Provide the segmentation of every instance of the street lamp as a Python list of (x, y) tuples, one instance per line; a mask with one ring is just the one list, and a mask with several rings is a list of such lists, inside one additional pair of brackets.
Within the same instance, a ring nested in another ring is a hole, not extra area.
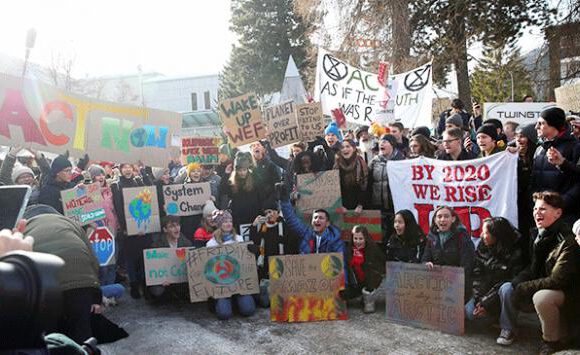
[(514, 102), (514, 82), (513, 73), (510, 71), (508, 72), (511, 78), (511, 102)]
[(25, 47), (26, 47), (25, 57), (22, 75), (22, 77), (24, 77), (26, 73), (27, 69), (28, 61), (31, 49), (34, 47), (35, 43), (36, 35), (36, 31), (34, 28), (30, 28), (27, 32)]

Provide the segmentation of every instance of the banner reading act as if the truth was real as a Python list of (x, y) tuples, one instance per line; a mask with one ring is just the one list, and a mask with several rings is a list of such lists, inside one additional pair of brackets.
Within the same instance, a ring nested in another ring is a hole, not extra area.
[(445, 161), (430, 159), (422, 157), (415, 159), (389, 162), (388, 167), (389, 186), (396, 187), (391, 189), (395, 211), (407, 209), (413, 212), (423, 231), (427, 233), (434, 209), (438, 206), (444, 205), (452, 207), (458, 214), (461, 221), (473, 237), (479, 237), (481, 233), (481, 225), (484, 218), (501, 216), (508, 219), (517, 228), (517, 155), (507, 152), (503, 152), (485, 158), (463, 161)]

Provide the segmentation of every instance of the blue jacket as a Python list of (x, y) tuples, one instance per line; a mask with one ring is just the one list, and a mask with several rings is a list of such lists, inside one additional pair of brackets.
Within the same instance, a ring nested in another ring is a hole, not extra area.
[[(281, 201), (281, 209), (287, 225), (294, 232), (302, 238), (300, 242), (300, 254), (309, 254), (316, 253), (316, 235), (312, 228), (300, 221), (289, 201)], [(345, 281), (347, 280), (346, 253), (345, 242), (341, 238), (341, 232), (339, 228), (331, 224), (323, 233), (321, 237), (321, 241), (318, 250), (319, 253), (327, 253), (338, 252), (342, 253), (344, 257)]]

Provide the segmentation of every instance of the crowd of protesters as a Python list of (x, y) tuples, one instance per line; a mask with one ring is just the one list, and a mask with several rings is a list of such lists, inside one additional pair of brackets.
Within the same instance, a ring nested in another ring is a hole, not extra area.
[[(474, 105), (472, 116), (457, 98), (449, 110), (442, 113), (434, 133), (427, 127), (418, 127), (409, 132), (399, 121), (384, 127), (377, 124), (359, 127), (353, 132), (347, 132), (331, 121), (317, 140), (292, 144), (289, 158), (283, 158), (265, 140), (251, 144), (248, 152), (232, 150), (226, 143), (220, 147), (220, 163), (216, 166), (193, 163), (183, 166), (176, 160), (161, 169), (126, 163), (92, 162), (87, 155), (74, 166), (67, 155), (59, 155), (50, 162), (41, 154), (35, 153), (33, 158), (18, 159), (19, 147), (11, 147), (0, 168), (0, 182), (7, 185), (22, 184), (32, 186), (32, 195), (25, 216), (28, 222), (23, 234), (35, 237), (33, 250), (58, 255), (67, 262), (60, 279), (64, 297), (62, 318), (56, 329), (81, 342), (91, 336), (90, 315), (119, 298), (127, 285), (131, 296), (162, 303), (187, 294), (182, 285), (145, 286), (143, 249), (159, 247), (208, 247), (241, 242), (240, 226), (250, 225), (249, 239), (254, 243), (261, 292), (256, 295), (239, 295), (211, 301), (211, 306), (219, 319), (231, 319), (236, 308), (242, 316), (252, 316), (257, 306), (268, 307), (268, 257), (275, 255), (339, 252), (344, 254), (347, 287), (340, 295), (353, 303), (360, 298), (365, 312), (373, 312), (385, 278), (385, 261), (420, 263), (431, 269), (439, 265), (462, 267), (465, 273), (465, 318), (478, 324), (500, 323), (498, 344), (509, 346), (516, 338), (518, 312), (537, 312), (542, 327), (543, 353), (550, 353), (563, 348), (579, 335), (580, 295), (580, 117), (567, 118), (563, 109), (551, 108), (543, 111), (535, 124), (520, 126), (516, 122), (482, 121), (480, 105)], [(504, 150), (518, 155), (517, 180), (518, 230), (503, 216), (493, 216), (482, 222), (481, 243), (475, 244), (452, 207), (437, 206), (426, 235), (410, 210), (395, 211), (388, 179), (389, 162), (422, 156), (449, 161), (460, 161), (489, 156)], [(296, 184), (298, 174), (324, 171), (338, 169), (344, 209), (360, 213), (364, 210), (381, 210), (383, 241), (375, 242), (364, 225), (353, 227), (348, 241), (341, 240), (341, 230), (333, 223), (329, 211), (316, 209), (308, 225), (298, 217), (293, 205), (299, 197)], [(114, 231), (118, 248), (115, 266), (99, 267), (86, 236), (86, 230), (64, 217), (60, 192), (78, 184), (100, 183), (107, 217), (98, 223)], [(124, 213), (123, 189), (145, 185), (157, 186), (161, 216), (161, 232), (128, 236)], [(165, 215), (161, 190), (164, 184), (210, 182), (211, 198), (196, 216), (178, 217)]]

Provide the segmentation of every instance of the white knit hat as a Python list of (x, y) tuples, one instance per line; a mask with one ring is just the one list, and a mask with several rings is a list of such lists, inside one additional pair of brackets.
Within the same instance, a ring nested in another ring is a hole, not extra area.
[(205, 218), (211, 216), (212, 216), (213, 212), (217, 210), (217, 208), (212, 200), (208, 200), (204, 206), (202, 211), (204, 219)]
[(28, 167), (24, 165), (18, 165), (13, 168), (13, 171), (11, 176), (14, 183), (16, 183), (16, 180), (22, 175), (27, 173), (33, 176), (34, 178), (34, 173), (31, 168)]

